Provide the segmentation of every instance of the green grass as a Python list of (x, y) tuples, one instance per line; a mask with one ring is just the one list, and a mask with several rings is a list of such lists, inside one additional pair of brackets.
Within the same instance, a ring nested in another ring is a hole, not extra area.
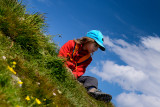
[[(25, 7), (22, 3), (22, 1), (18, 2), (18, 0), (0, 0), (0, 61), (0, 106), (7, 107), (34, 107), (38, 106), (49, 107), (70, 107), (74, 106), (79, 107), (113, 107), (113, 103), (105, 103), (94, 99), (88, 95), (84, 87), (75, 80), (73, 79), (71, 74), (67, 72), (64, 66), (64, 61), (57, 57), (58, 53), (58, 46), (54, 43), (49, 41), (53, 39), (50, 35), (45, 35), (47, 23), (46, 25), (45, 20), (45, 15), (38, 13), (28, 13)], [(41, 102), (38, 105), (37, 99)], [(30, 98), (27, 100), (27, 96)]]

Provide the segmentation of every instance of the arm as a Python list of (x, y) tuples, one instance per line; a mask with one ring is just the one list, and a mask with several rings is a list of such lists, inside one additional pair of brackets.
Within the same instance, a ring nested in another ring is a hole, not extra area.
[(67, 53), (70, 53), (71, 54), (73, 50), (75, 44), (73, 40), (71, 40), (69, 41), (63, 45), (60, 49), (59, 54), (58, 56), (65, 59), (66, 61), (65, 65), (69, 68), (71, 69), (75, 68), (75, 66), (72, 62), (68, 61), (68, 57), (69, 57)]

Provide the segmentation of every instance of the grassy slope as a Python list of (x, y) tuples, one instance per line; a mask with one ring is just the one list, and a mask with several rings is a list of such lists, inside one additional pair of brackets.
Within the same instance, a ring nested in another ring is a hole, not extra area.
[(56, 44), (50, 42), (50, 36), (44, 35), (46, 26), (43, 14), (35, 13), (31, 14), (26, 12), (25, 6), (16, 0), (0, 0), (0, 106), (12, 107), (18, 107), (47, 106), (52, 107), (56, 106), (63, 107), (70, 107), (74, 106), (81, 107), (113, 107), (112, 103), (105, 104), (105, 103), (95, 100), (88, 95), (83, 87), (74, 80), (72, 79), (71, 75), (67, 72), (63, 65), (63, 61), (57, 57), (58, 50)]

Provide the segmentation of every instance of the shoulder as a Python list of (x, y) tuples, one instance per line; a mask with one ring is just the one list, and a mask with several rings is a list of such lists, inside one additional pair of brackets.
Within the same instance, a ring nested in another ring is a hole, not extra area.
[(68, 43), (75, 43), (75, 41), (73, 40), (69, 40)]
[(66, 42), (62, 47), (74, 47), (75, 44), (74, 40), (70, 40)]
[(75, 45), (75, 41), (73, 40), (69, 40), (66, 44), (73, 46)]

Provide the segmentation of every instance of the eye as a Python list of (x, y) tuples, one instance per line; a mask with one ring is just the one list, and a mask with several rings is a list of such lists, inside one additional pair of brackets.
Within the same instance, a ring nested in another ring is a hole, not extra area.
[(96, 43), (93, 45), (96, 47), (98, 47), (98, 44)]

